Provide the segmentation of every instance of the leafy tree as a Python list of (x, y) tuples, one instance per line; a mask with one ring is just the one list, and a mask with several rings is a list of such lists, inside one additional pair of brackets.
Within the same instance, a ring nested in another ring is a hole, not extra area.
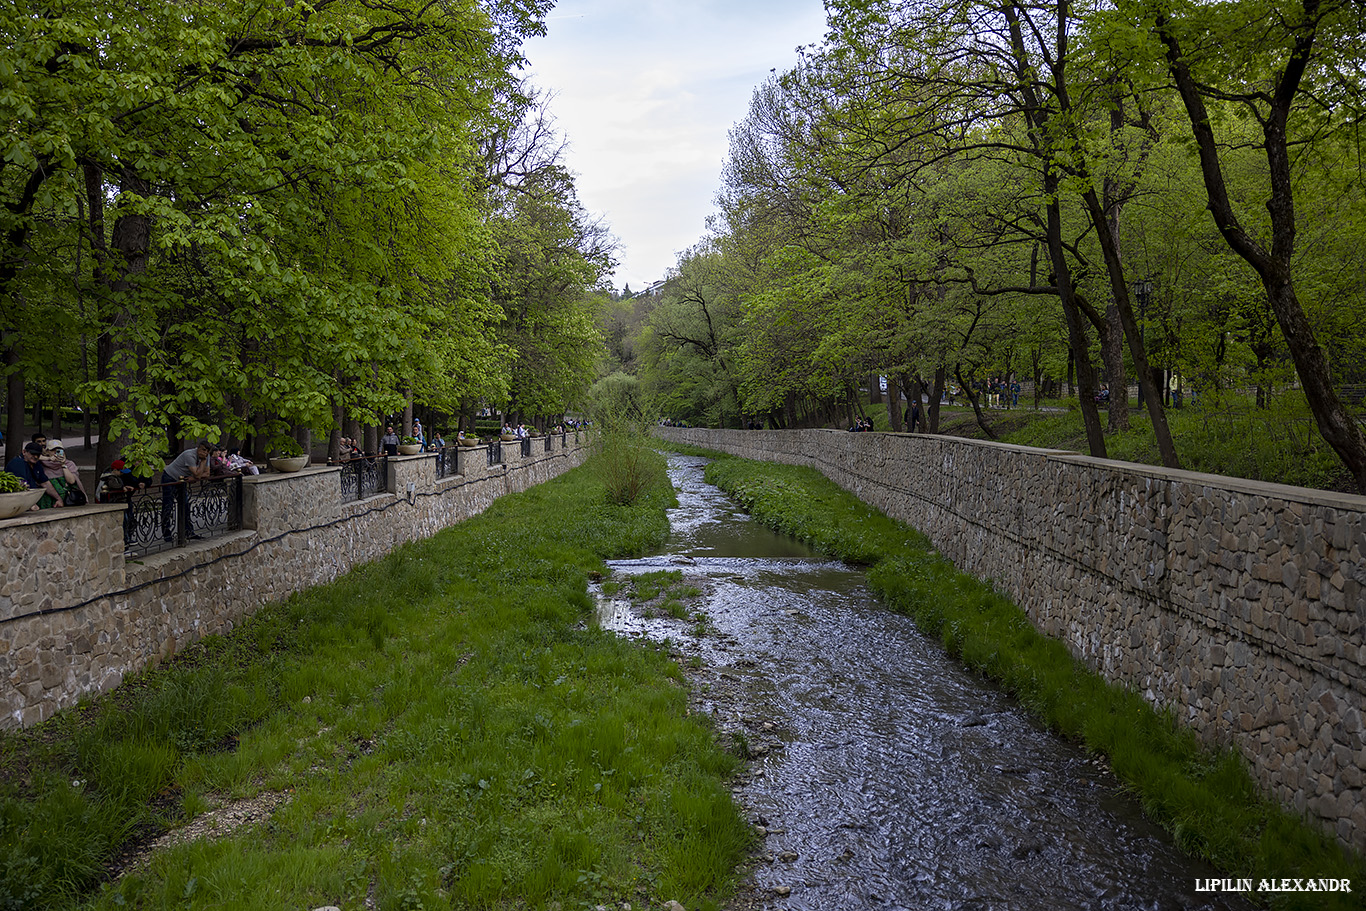
[[(1209, 211), (1226, 244), (1255, 270), (1289, 350), (1321, 434), (1352, 473), (1359, 489), (1366, 493), (1366, 436), (1340, 401), (1327, 357), (1300, 297), (1295, 258), (1299, 221), (1296, 208), (1296, 144), (1343, 129), (1359, 115), (1362, 89), (1359, 64), (1364, 49), (1357, 4), (1340, 0), (1300, 0), (1273, 5), (1274, 14), (1261, 2), (1222, 4), (1217, 9), (1200, 4), (1126, 4), (1124, 9), (1147, 25), (1160, 43), (1167, 70), (1182, 101), (1198, 153)], [(1225, 149), (1217, 136), (1218, 120), (1210, 111), (1210, 99), (1228, 101), (1258, 124), (1265, 176), (1260, 197), (1265, 202), (1266, 218), (1241, 208), (1229, 188)], [(1301, 156), (1299, 161), (1313, 164), (1312, 156)]]
[(430, 392), (444, 401), (498, 384), (489, 373), (498, 351), (484, 342), (490, 248), (474, 137), (496, 119), (495, 99), (511, 93), (520, 39), (541, 29), (539, 4), (497, 4), (490, 16), (475, 5), (332, 0), (268, 10), (235, 2), (117, 8), (102, 2), (67, 3), (36, 16), (12, 4), (0, 10), (10, 40), (0, 52), (11, 90), (0, 94), (9, 122), (0, 187), (5, 196), (0, 290), (6, 297), (4, 333), (13, 423), (22, 408), (19, 376), (41, 369), (44, 345), (24, 311), (39, 288), (61, 285), (70, 290), (57, 303), (96, 344), (96, 376), (85, 392), (102, 406), (100, 461), (109, 461), (120, 443), (144, 462), (159, 460), (162, 429), (199, 436), (283, 434), (289, 426), (327, 427), (341, 407), (367, 413), (393, 407), (419, 375), (467, 369), (466, 383), (434, 383)]

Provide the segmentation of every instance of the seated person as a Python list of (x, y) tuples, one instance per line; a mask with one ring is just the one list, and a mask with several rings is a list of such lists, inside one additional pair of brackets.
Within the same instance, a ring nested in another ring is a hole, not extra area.
[[(67, 459), (63, 440), (51, 440), (47, 442), (41, 462), (45, 472), (50, 480), (60, 480), (62, 488), (66, 505), (83, 505), (83, 502), (73, 502), (73, 500), (88, 502), (89, 497), (81, 481), (78, 469), (75, 462)], [(73, 496), (70, 492), (73, 488), (79, 492), (79, 497)]]
[(29, 489), (42, 489), (47, 493), (38, 504), (41, 509), (45, 500), (49, 506), (61, 507), (63, 496), (48, 477), (42, 465), (41, 460), (44, 450), (42, 445), (31, 441), (25, 445), (21, 455), (11, 460), (6, 467), (6, 471), (23, 479)]
[(221, 477), (235, 472), (230, 466), (228, 460), (226, 451), (221, 447), (216, 445), (210, 447), (209, 464), (211, 477)]
[(446, 444), (439, 430), (435, 431), (429, 444), (429, 450), (438, 451), (445, 448)]
[(259, 475), (259, 468), (249, 459), (241, 455), (239, 447), (233, 447), (226, 452), (225, 459), (230, 471), (239, 472), (245, 475)]

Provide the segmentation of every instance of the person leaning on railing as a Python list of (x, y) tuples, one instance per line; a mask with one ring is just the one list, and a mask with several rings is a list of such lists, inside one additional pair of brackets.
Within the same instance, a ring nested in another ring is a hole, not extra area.
[[(160, 480), (162, 487), (162, 531), (164, 540), (169, 543), (173, 539), (171, 518), (174, 508), (179, 504), (179, 515), (188, 516), (189, 495), (186, 483), (190, 480), (201, 480), (210, 476), (210, 448), (208, 443), (202, 441), (193, 449), (186, 449), (163, 469)], [(194, 539), (199, 537), (191, 528), (186, 528), (186, 537)]]

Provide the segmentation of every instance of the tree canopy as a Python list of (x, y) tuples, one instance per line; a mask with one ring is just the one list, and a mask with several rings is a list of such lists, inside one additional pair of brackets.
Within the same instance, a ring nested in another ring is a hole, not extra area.
[[(527, 396), (524, 364), (539, 357), (522, 328), (536, 320), (576, 337), (554, 351), (601, 350), (590, 324), (562, 313), (611, 267), (602, 238), (560, 229), (556, 259), (526, 261), (524, 240), (554, 221), (585, 221), (544, 126), (541, 102), (518, 78), (522, 40), (542, 32), (549, 4), (539, 0), (329, 1), (271, 6), (245, 2), (117, 5), (101, 0), (0, 5), (7, 40), (0, 50), (0, 114), (8, 122), (0, 162), (0, 287), (11, 446), (28, 397), (97, 408), (103, 465), (119, 451), (155, 466), (172, 436), (274, 440), (298, 429), (335, 430), (342, 414), (373, 423), (412, 400), (453, 415), (474, 400), (505, 406), (514, 390), (536, 407), (564, 409), (592, 383), (585, 370), (560, 371), (554, 391)], [(563, 300), (540, 293), (509, 309), (507, 289), (521, 282), (557, 287)]]
[[(748, 116), (734, 128), (707, 250), (707, 273), (729, 276), (724, 303), (700, 309), (695, 250), (681, 257), (641, 335), (656, 353), (641, 365), (643, 388), (656, 391), (660, 414), (698, 422), (830, 422), (859, 409), (858, 392), (884, 376), (892, 390), (933, 390), (1013, 377), (1042, 386), (1070, 380), (1085, 417), (1092, 454), (1104, 455), (1106, 427), (1093, 404), (1102, 382), (1121, 389), (1137, 379), (1164, 462), (1177, 465), (1153, 368), (1210, 399), (1248, 388), (1262, 404), (1271, 389), (1304, 396), (1321, 432), (1365, 490), (1366, 445), (1340, 390), (1360, 390), (1366, 378), (1362, 348), (1366, 301), (1356, 288), (1365, 248), (1359, 144), (1360, 36), (1351, 4), (1337, 1), (1076, 4), (1068, 0), (909, 2), (905, 0), (830, 0), (828, 38), (755, 90)], [(675, 327), (710, 314), (713, 346)], [(725, 364), (727, 383), (701, 382)]]

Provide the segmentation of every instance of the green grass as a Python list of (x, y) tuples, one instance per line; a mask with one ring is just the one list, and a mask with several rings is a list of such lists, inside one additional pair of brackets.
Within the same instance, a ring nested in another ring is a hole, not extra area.
[[(687, 709), (682, 674), (663, 648), (627, 643), (595, 627), (585, 579), (608, 557), (640, 555), (665, 540), (670, 489), (661, 484), (635, 507), (610, 506), (590, 467), (494, 504), (487, 513), (321, 587), (264, 608), (231, 635), (207, 640), (175, 660), (33, 730), (0, 738), (0, 908), (359, 908), (372, 895), (381, 909), (594, 907), (657, 906), (673, 898), (688, 907), (713, 908), (726, 896), (752, 836), (725, 786), (739, 763)], [(111, 882), (105, 873), (121, 848), (221, 798), (280, 792), (288, 798), (266, 823), (230, 836), (158, 851), (147, 866)]]
[(682, 570), (661, 570), (630, 576), (618, 581), (604, 583), (602, 589), (606, 595), (626, 591), (631, 600), (648, 609), (656, 609), (661, 613), (674, 619), (687, 620), (694, 615), (687, 602), (694, 602), (702, 596), (702, 591), (694, 585), (684, 583)]
[[(1166, 410), (1168, 425), (1183, 469), (1326, 490), (1356, 491), (1352, 478), (1318, 432), (1302, 392), (1291, 390), (1273, 397), (1266, 408), (1256, 408), (1248, 396), (1232, 393), (1202, 397), (1198, 402)], [(1003, 443), (1084, 452), (1089, 450), (1080, 411), (1074, 400), (1052, 400), (1044, 403), (1055, 410), (1035, 412), (1025, 402), (1017, 409), (986, 411), (986, 419)], [(1161, 461), (1148, 412), (1135, 406), (1130, 409), (1130, 430), (1105, 435), (1108, 458), (1159, 466)], [(969, 406), (942, 407), (940, 433), (971, 438), (985, 438)], [(876, 430), (890, 430), (885, 405), (866, 406)]]
[[(915, 617), (918, 625), (971, 667), (992, 678), (1055, 731), (1105, 757), (1116, 774), (1139, 799), (1150, 817), (1165, 827), (1184, 850), (1208, 860), (1231, 876), (1261, 878), (1338, 877), (1366, 885), (1366, 866), (1359, 857), (1345, 855), (1334, 842), (1261, 797), (1242, 760), (1232, 752), (1210, 753), (1168, 714), (1155, 712), (1137, 693), (1111, 685), (1073, 659), (1063, 645), (1038, 633), (1023, 611), (989, 585), (956, 570), (920, 533), (875, 511), (812, 469), (747, 461), (711, 453), (717, 459), (707, 467), (707, 479), (728, 491), (762, 523), (806, 541), (826, 553), (868, 567), (870, 584), (888, 607)], [(1360, 908), (1355, 895), (1285, 894), (1273, 902), (1276, 908)]]

